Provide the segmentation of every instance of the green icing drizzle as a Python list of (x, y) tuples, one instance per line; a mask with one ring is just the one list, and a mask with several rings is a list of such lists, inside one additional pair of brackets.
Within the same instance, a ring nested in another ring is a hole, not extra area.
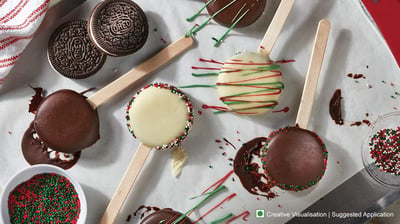
[(229, 214), (219, 219), (212, 221), (211, 224), (216, 224), (225, 220), (228, 218), (232, 217), (233, 215), (233, 213), (229, 213)]
[(237, 1), (238, 0), (233, 0), (228, 4), (209, 17), (207, 20), (202, 23), (203, 24), (197, 25), (197, 24), (193, 26), (191, 30), (185, 34), (185, 37), (188, 37), (194, 35), (196, 33), (205, 26), (216, 16), (231, 5)]
[(207, 6), (213, 2), (217, 0), (211, 0), (209, 1), (205, 4), (204, 5), (199, 11), (190, 17), (186, 19), (188, 22), (189, 20), (189, 22), (194, 20)]
[[(214, 47), (218, 47), (220, 44), (234, 27), (235, 27), (238, 22), (242, 20), (243, 17), (247, 14), (250, 9), (249, 9), (239, 17), (228, 29), (219, 39), (213, 37), (212, 39), (217, 42), (214, 45)], [(244, 4), (242, 8), (246, 7), (245, 6)]]
[[(225, 185), (222, 185), (215, 190), (205, 194), (199, 196), (207, 196), (192, 208), (185, 213), (183, 214), (177, 219), (173, 222), (173, 224), (177, 224), (181, 221), (186, 218), (188, 214), (198, 207), (210, 198), (222, 190), (226, 188)], [(193, 197), (196, 198), (198, 197)]]

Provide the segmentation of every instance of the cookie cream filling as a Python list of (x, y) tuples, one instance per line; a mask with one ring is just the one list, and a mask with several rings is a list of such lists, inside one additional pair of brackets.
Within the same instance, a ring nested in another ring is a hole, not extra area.
[[(70, 153), (58, 152), (47, 147), (45, 147), (47, 152), (50, 159), (54, 160), (58, 160), (66, 162), (70, 162), (74, 160), (75, 159), (74, 155)], [(43, 146), (44, 146), (44, 144), (40, 139), (36, 132), (35, 131), (32, 135), (33, 139), (34, 139), (38, 142)]]

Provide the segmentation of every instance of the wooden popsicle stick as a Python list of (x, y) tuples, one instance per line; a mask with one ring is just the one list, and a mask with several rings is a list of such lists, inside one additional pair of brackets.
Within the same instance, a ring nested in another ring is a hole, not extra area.
[(100, 105), (129, 87), (131, 85), (148, 74), (160, 67), (192, 46), (193, 42), (193, 37), (181, 37), (181, 38), (172, 43), (152, 57), (148, 59), (134, 68), (129, 71), (111, 83), (101, 89), (94, 94), (87, 98), (88, 103), (95, 109)]
[(121, 208), (125, 202), (129, 193), (134, 185), (135, 181), (140, 173), (147, 158), (152, 148), (145, 145), (141, 143), (137, 149), (121, 181), (107, 207), (99, 224), (111, 224), (115, 222), (115, 220), (119, 213)]
[(329, 34), (330, 26), (330, 21), (324, 19), (319, 22), (309, 65), (303, 90), (302, 96), (296, 120), (296, 124), (300, 127), (306, 129), (310, 118), (313, 103), (315, 94), (320, 72), (322, 65), (324, 56)]
[(291, 10), (294, 4), (295, 0), (282, 0), (263, 38), (263, 39), (260, 44), (258, 51), (258, 53), (264, 54), (269, 56), (276, 41), (282, 29)]

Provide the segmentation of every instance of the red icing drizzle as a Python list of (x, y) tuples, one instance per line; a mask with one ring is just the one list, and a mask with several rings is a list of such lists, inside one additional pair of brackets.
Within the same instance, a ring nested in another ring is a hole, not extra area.
[(214, 183), (200, 194), (206, 194), (204, 193), (208, 192), (212, 187), (214, 191), (215, 190), (221, 186), (229, 177), (234, 171), (232, 170), (230, 171), (223, 177), (219, 180)]
[[(224, 73), (231, 73), (249, 71), (242, 76), (249, 76), (260, 72), (269, 71), (273, 72), (273, 74), (260, 77), (248, 78), (247, 79), (229, 82), (219, 82), (215, 84), (218, 86), (236, 86), (253, 88), (254, 91), (245, 92), (237, 94), (221, 97), (219, 99), (229, 106), (229, 104), (248, 103), (260, 103), (263, 105), (253, 106), (250, 107), (231, 111), (240, 114), (257, 114), (254, 112), (241, 112), (240, 110), (256, 109), (261, 108), (271, 108), (275, 107), (279, 103), (275, 100), (268, 101), (260, 100), (250, 101), (246, 98), (250, 97), (265, 96), (277, 95), (281, 94), (283, 86), (283, 82), (269, 83), (251, 83), (254, 81), (276, 77), (282, 76), (281, 72), (277, 70), (272, 70), (271, 66), (273, 66), (275, 62), (270, 61), (262, 63), (255, 63), (251, 61), (245, 63), (243, 60), (233, 59), (232, 58), (231, 62), (226, 62), (224, 67), (221, 69), (225, 69)], [(251, 66), (255, 65), (259, 65), (260, 67), (248, 69), (239, 69), (227, 67), (230, 65), (247, 65)], [(227, 111), (224, 109), (220, 111)]]
[(274, 113), (281, 112), (285, 112), (286, 113), (291, 109), (288, 107), (286, 107), (280, 110), (271, 111)]
[(237, 219), (241, 217), (242, 217), (243, 222), (244, 221), (248, 221), (247, 218), (250, 214), (249, 211), (246, 211), (232, 218), (225, 223), (226, 224), (228, 224)]
[(197, 220), (194, 222), (193, 223), (193, 224), (197, 223), (201, 220), (207, 215), (220, 206), (225, 202), (231, 200), (235, 195), (236, 197), (236, 193), (232, 193), (232, 194), (228, 196), (224, 199), (221, 201), (216, 205), (208, 211)]

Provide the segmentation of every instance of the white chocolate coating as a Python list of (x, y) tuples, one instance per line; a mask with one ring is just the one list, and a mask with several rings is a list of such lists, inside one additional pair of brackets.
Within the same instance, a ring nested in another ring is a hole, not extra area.
[(250, 52), (246, 52), (234, 56), (225, 62), (218, 76), (217, 83), (217, 90), (221, 101), (233, 112), (240, 114), (259, 114), (264, 113), (270, 110), (275, 106), (283, 88), (282, 77), (279, 67), (280, 66), (273, 63), (268, 56), (262, 54)]
[(185, 128), (187, 124), (189, 115), (188, 107), (182, 97), (172, 92), (168, 89), (150, 86), (137, 95), (128, 111), (129, 119), (128, 124), (134, 133), (135, 136), (144, 144), (151, 147), (164, 147), (175, 140), (180, 135), (185, 132)]

